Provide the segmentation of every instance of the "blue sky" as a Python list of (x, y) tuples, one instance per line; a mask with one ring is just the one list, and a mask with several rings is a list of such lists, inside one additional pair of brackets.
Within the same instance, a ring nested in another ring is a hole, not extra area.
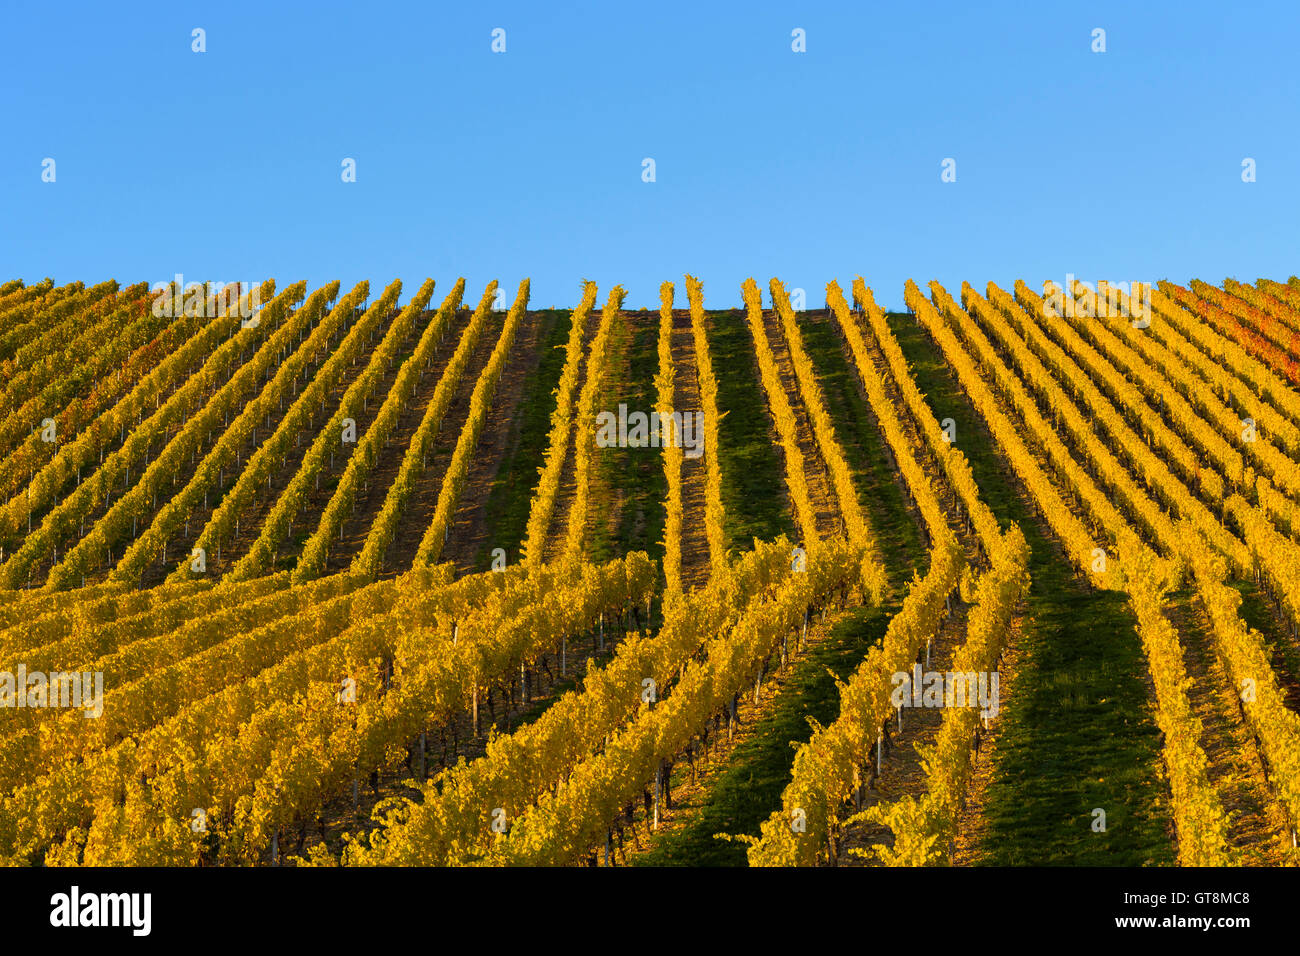
[[(709, 306), (738, 304), (743, 277), (780, 278), (819, 305), (826, 280), (863, 274), (884, 305), (900, 306), (905, 278), (946, 283), (1079, 278), (1133, 281), (1281, 277), (1300, 271), (1300, 73), (1295, 70), (1300, 5), (1289, 3), (653, 3), (20, 3), (6, 2), (0, 33), (0, 277), (138, 281), (189, 280), (404, 280), (410, 292), (428, 275), (446, 289), (459, 274), (476, 288), (495, 276), (510, 288), (530, 275), (535, 306), (572, 305), (583, 277), (628, 288), (630, 306), (656, 305), (658, 283), (689, 271), (702, 277)], [(192, 28), (206, 29), (207, 53), (191, 52)], [(1257, 160), (1257, 182), (1241, 182), (1242, 158)], [(941, 183), (941, 161), (956, 159), (957, 182)], [(343, 158), (356, 159), (357, 182), (340, 181)], [(792, 29), (806, 30), (807, 53), (791, 52)], [(491, 52), (493, 28), (506, 29), (506, 53)], [(1093, 28), (1106, 29), (1106, 53), (1091, 52)], [(56, 160), (56, 182), (41, 182), (43, 158)], [(642, 182), (642, 158), (656, 160), (656, 182)]]

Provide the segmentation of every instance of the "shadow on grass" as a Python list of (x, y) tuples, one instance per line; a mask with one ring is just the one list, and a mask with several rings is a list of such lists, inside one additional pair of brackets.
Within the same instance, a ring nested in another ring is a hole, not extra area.
[[(636, 865), (746, 865), (746, 844), (715, 839), (717, 833), (757, 835), (762, 822), (780, 805), (797, 747), (812, 736), (808, 717), (827, 725), (839, 715), (839, 692), (834, 679), (845, 680), (884, 634), (897, 605), (849, 610), (834, 623), (827, 638), (794, 664), (792, 674), (768, 712), (758, 720), (755, 734), (738, 745), (701, 795), (686, 827), (660, 836), (649, 853), (632, 858)], [(838, 437), (853, 473), (858, 494), (892, 581), (901, 588), (925, 553), (883, 451), (882, 440), (833, 329), (824, 322), (803, 322), (801, 330)], [(745, 348), (748, 332), (739, 313), (716, 317), (711, 334), (724, 408), (743, 409), (725, 434), (734, 447), (724, 450), (724, 495), (729, 489), (728, 518), (738, 527), (775, 529), (780, 522), (756, 500), (741, 489), (769, 488), (773, 480), (763, 456), (773, 452), (761, 392), (748, 396), (748, 388), (760, 388)], [(674, 778), (682, 780), (689, 769), (679, 764)], [(771, 463), (779, 482), (780, 462)]]
[[(839, 693), (831, 672), (842, 681), (852, 672), (872, 645), (881, 640), (895, 607), (853, 609), (843, 614), (831, 627), (829, 636), (794, 664), (788, 680), (768, 713), (757, 722), (755, 733), (738, 745), (702, 794), (704, 802), (692, 810), (687, 826), (661, 836), (647, 853), (632, 857), (630, 863), (642, 866), (746, 866), (746, 844), (715, 839), (717, 833), (757, 835), (762, 822), (781, 805), (781, 794), (789, 780), (796, 745), (808, 741), (812, 732), (809, 717), (823, 724), (833, 722), (839, 711)], [(688, 779), (689, 767), (679, 762), (674, 771), (674, 784)]]
[[(1167, 786), (1161, 776), (1161, 741), (1149, 709), (1143, 655), (1134, 620), (1122, 595), (1094, 590), (1074, 574), (1058, 544), (1045, 535), (1045, 526), (1030, 510), (994, 442), (937, 351), (909, 314), (890, 314), (889, 321), (936, 416), (956, 420), (959, 446), (968, 459), (985, 500), (1003, 523), (1018, 521), (1031, 549), (1031, 586), (1020, 640), (1022, 655), (1013, 698), (1003, 710), (991, 782), (985, 795), (986, 831), (977, 852), (977, 863), (994, 865), (1173, 865), (1175, 861)], [(1093, 810), (1105, 810), (1106, 832), (1093, 832)]]
[[(655, 563), (662, 561), (667, 485), (662, 448), (651, 446), (597, 448), (591, 495), (592, 516), (586, 550), (587, 558), (596, 562), (609, 561), (635, 551), (645, 551)], [(658, 313), (624, 312), (611, 332), (606, 370), (596, 408), (616, 413), (620, 404), (626, 404), (629, 412), (640, 411), (648, 415), (656, 406), (657, 396), (654, 380), (658, 372)], [(615, 487), (620, 504), (618, 515), (610, 516), (601, 499)]]
[(753, 343), (742, 312), (730, 310), (709, 313), (707, 338), (718, 386), (719, 430), (719, 457), (722, 473), (722, 495), (725, 513), (724, 528), (732, 550), (749, 551), (754, 537), (769, 541), (784, 533), (795, 540), (795, 525), (788, 511), (783, 465), (769, 418), (766, 400), (758, 375)]

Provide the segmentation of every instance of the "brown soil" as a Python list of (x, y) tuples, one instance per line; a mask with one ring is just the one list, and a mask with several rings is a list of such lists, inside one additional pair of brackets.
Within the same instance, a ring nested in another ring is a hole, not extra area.
[(764, 323), (778, 373), (795, 417), (796, 441), (802, 457), (809, 496), (814, 511), (818, 536), (825, 538), (844, 532), (844, 522), (829, 474), (818, 447), (812, 425), (798, 387), (798, 383), (779, 319), (774, 311), (763, 312)]
[[(489, 542), (486, 507), (499, 469), (509, 449), (519, 443), (520, 421), (517, 416), (525, 380), (540, 362), (539, 338), (542, 321), (538, 313), (528, 313), (524, 317), (508, 356), (477, 445), (464, 490), (453, 520), (450, 541), (443, 551), (441, 561), (454, 561), (459, 573), (483, 570), (481, 562), (485, 550), (497, 546), (504, 548), (509, 542)], [(513, 561), (518, 555), (507, 555)]]
[[(153, 439), (142, 460), (132, 462), (128, 475), (129, 485), (115, 487), (106, 500), (81, 522), (77, 540), (89, 533), (95, 525), (139, 479), (185, 425), (186, 417)], [(226, 373), (211, 380), (198, 397), (199, 407), (204, 407), (243, 365), (252, 360), (266, 339), (235, 357)], [(143, 587), (157, 584), (171, 569), (171, 564), (187, 547), (189, 539), (183, 527), (168, 544), (168, 564), (158, 561), (143, 574)], [(190, 462), (184, 462), (171, 483), (172, 489), (181, 490), (193, 478), (199, 464), (222, 436), (219, 424)], [(166, 501), (161, 495), (149, 512), (136, 522), (137, 534), (145, 531)], [(54, 555), (47, 555), (33, 571), (32, 581), (43, 581), (54, 565)], [(196, 538), (211, 511), (210, 507), (189, 522), (189, 532)], [(111, 549), (114, 566), (130, 545), (129, 541), (118, 541)], [(106, 579), (110, 565), (85, 577), (87, 586)], [(287, 349), (277, 357), (270, 372), (272, 376), (289, 353)], [(145, 407), (135, 424), (139, 424), (158, 409)], [(227, 425), (242, 411), (242, 404), (226, 416)], [(245, 401), (251, 401), (265, 384), (255, 385)], [(240, 451), (239, 464), (246, 462), (251, 445)], [(74, 542), (66, 541), (59, 549), (58, 555), (64, 555)], [(224, 481), (231, 482), (239, 466), (235, 465), (227, 474)], [(272, 415), (272, 430), (278, 422), (281, 411), (277, 410)], [(83, 480), (91, 480), (94, 472), (88, 468), (83, 474)], [(214, 494), (209, 496), (210, 505), (216, 505)], [(203, 368), (201, 363), (191, 374)], [(264, 430), (263, 439), (271, 432)], [(183, 380), (176, 387), (185, 385)]]
[[(920, 797), (927, 790), (927, 780), (917, 747), (932, 745), (942, 725), (944, 708), (903, 708), (901, 733), (897, 728), (897, 718), (889, 725), (893, 732), (883, 742), (880, 774), (870, 785), (861, 788), (861, 800), (855, 800), (855, 810), (865, 810), (881, 803), (888, 804), (904, 796)], [(837, 865), (881, 865), (867, 848), (875, 844), (893, 845), (893, 836), (889, 829), (875, 822), (861, 821), (844, 828), (837, 842)], [(953, 612), (943, 623), (930, 648), (930, 665), (926, 667), (925, 652), (921, 652), (919, 662), (924, 670), (945, 671), (966, 638), (967, 608), (954, 600)]]
[[(706, 528), (706, 489), (708, 456), (717, 454), (717, 449), (705, 447), (703, 454), (693, 458), (683, 452), (681, 467), (682, 524), (681, 559), (683, 588), (688, 590), (706, 583), (709, 576), (711, 558)], [(671, 348), (675, 371), (674, 394), (674, 410), (694, 417), (702, 413), (697, 357), (689, 310), (674, 310)], [(703, 437), (697, 433), (697, 441)]]
[[(276, 430), (295, 399), (329, 358), (330, 350), (323, 347), (310, 356), (296, 392), (291, 391), (282, 405), (272, 409), (269, 420), (263, 419), (240, 451), (236, 462), (228, 470), (220, 486), (207, 496), (207, 506), (201, 504), (193, 510), (188, 521), (168, 541), (166, 550), (167, 560), (158, 560), (146, 571), (144, 586), (159, 584), (174, 568), (179, 558), (187, 553), (219, 505), (217, 496), (221, 489), (233, 486), (251, 456)], [(221, 563), (210, 562), (210, 567), (219, 573), (232, 567), (232, 557), (248, 548), (256, 537), (256, 532), (248, 536), (247, 532), (260, 530), (260, 514), (256, 510), (253, 515), (241, 516), (240, 538), (233, 542), (223, 542)], [(309, 440), (300, 443), (302, 448), (290, 450), (289, 458), (299, 463), (310, 444)], [(281, 483), (277, 489), (276, 478), (272, 477), (272, 489), (276, 494), (286, 486), (297, 468), (281, 476)], [(353, 321), (347, 320), (336, 335), (340, 339), (350, 328)], [(360, 372), (359, 368), (354, 372), (349, 369), (348, 382)], [(273, 500), (264, 503), (264, 510), (268, 512)], [(310, 334), (310, 330), (304, 334), (303, 343)], [(259, 500), (269, 496), (259, 493)]]
[(332, 573), (346, 569), (363, 548), (372, 525), (385, 503), (389, 489), (399, 473), (407, 451), (440, 381), (458, 346), (472, 313), (467, 309), (460, 309), (448, 324), (446, 333), (432, 355), (429, 366), (418, 379), (414, 399), (407, 403), (362, 491), (358, 494), (352, 514), (345, 519), (340, 541), (330, 548), (327, 572)]
[[(242, 515), (239, 536), (230, 548), (223, 542), (221, 569), (227, 570), (251, 547), (263, 530), (262, 525), (282, 492), (295, 478), (302, 462), (324, 426), (338, 409), (348, 389), (364, 372), (370, 356), (364, 352), (352, 364), (326, 398), (324, 412), (313, 415), (309, 434), (304, 434), (298, 448), (292, 449), (288, 457), (294, 459), (292, 469), (283, 466), (277, 478), (272, 479), (272, 495), (262, 495), (255, 529), (248, 528)], [(317, 481), (309, 490), (302, 510), (294, 517), (289, 541), (282, 542), (268, 571), (292, 567), (305, 542), (315, 530), (322, 512), (347, 464), (347, 456), (337, 453), (324, 461)], [(397, 374), (395, 363), (386, 369), (355, 421), (359, 440), (376, 416), (386, 394)], [(394, 309), (372, 333), (371, 345), (376, 348), (400, 310)], [(408, 333), (408, 343), (420, 334), (432, 314), (425, 312)]]
[(470, 400), (479, 377), (497, 343), (504, 324), (505, 312), (494, 312), (489, 314), (454, 396), (429, 451), (427, 465), (406, 505), (392, 542), (385, 555), (384, 567), (386, 572), (401, 573), (411, 568), (424, 536), (435, 514), (443, 480), (470, 410)]
[[(563, 550), (569, 515), (576, 493), (575, 439), (576, 430), (572, 422), (570, 425), (564, 465), (562, 469), (551, 518), (543, 548), (544, 560), (550, 562), (559, 558)], [(594, 308), (589, 313), (583, 339), (584, 352), (580, 360), (573, 402), (575, 416), (577, 412), (577, 403), (586, 379), (590, 347), (600, 322), (601, 314), (600, 309)]]

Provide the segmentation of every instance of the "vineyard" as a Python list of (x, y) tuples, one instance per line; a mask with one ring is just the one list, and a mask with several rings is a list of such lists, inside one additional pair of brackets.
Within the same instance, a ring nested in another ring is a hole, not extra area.
[(708, 290), (741, 308), (709, 308), (703, 283), (689, 276), (659, 288), (659, 309), (628, 309), (624, 288), (581, 283), (574, 308), (530, 308), (530, 288), (419, 285), (165, 287), (7, 282), (0, 291), (0, 861), (27, 866), (733, 865), (766, 866), (1096, 865), (1281, 866), (1300, 860), (1300, 279), (1132, 288), (1087, 283), (902, 289), (906, 312), (886, 312), (861, 278), (823, 295), (747, 280), (740, 289)]

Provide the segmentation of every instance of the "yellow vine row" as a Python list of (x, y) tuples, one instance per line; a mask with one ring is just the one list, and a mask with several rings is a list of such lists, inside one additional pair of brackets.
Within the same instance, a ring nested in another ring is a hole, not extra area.
[(546, 455), (531, 503), (525, 538), (521, 550), (523, 563), (532, 565), (541, 564), (545, 551), (545, 544), (550, 527), (569, 444), (573, 437), (574, 424), (573, 417), (583, 351), (582, 343), (589, 314), (595, 304), (597, 292), (595, 282), (584, 282), (582, 299), (572, 315), (570, 333), (566, 347), (566, 358), (556, 392), (556, 407), (552, 410)]
[(719, 455), (718, 437), (720, 418), (717, 401), (718, 388), (709, 347), (703, 305), (702, 283), (697, 279), (687, 274), (686, 279), (702, 412), (704, 419), (704, 453), (706, 472), (705, 503), (705, 527), (713, 572), (717, 573), (728, 566), (727, 554), (728, 548), (721, 491), (722, 477)]
[(468, 417), (459, 437), (442, 482), (433, 518), (420, 543), (415, 560), (416, 564), (433, 565), (437, 563), (449, 534), (459, 499), (469, 475), (470, 462), (495, 395), (495, 391), (524, 315), (529, 298), (530, 282), (526, 277), (520, 284), (516, 298), (508, 313), (499, 339), (476, 383), (470, 401)]
[(595, 336), (588, 350), (586, 373), (575, 414), (574, 435), (575, 494), (570, 508), (562, 553), (567, 560), (580, 560), (585, 539), (590, 492), (590, 473), (595, 457), (595, 438), (596, 402), (602, 388), (611, 332), (626, 293), (622, 287), (616, 285), (611, 291), (604, 306)]
[(801, 398), (811, 424), (818, 450), (828, 470), (850, 541), (866, 548), (867, 557), (862, 566), (863, 585), (872, 596), (873, 603), (879, 604), (888, 586), (885, 568), (879, 557), (869, 525), (859, 503), (852, 475), (834, 430), (812, 362), (807, 353), (787, 293), (778, 279), (773, 278), (770, 283), (770, 293), (780, 322)]
[(755, 347), (758, 369), (786, 465), (786, 481), (795, 518), (805, 549), (812, 542), (819, 539), (816, 516), (809, 494), (803, 457), (798, 445), (796, 420), (776, 367), (775, 360), (765, 329), (762, 314), (761, 294), (754, 280), (747, 277), (742, 289), (746, 308), (747, 321)]
[(672, 423), (675, 398), (675, 371), (671, 348), (673, 325), (673, 283), (664, 281), (660, 288), (661, 305), (658, 338), (658, 353), (659, 371), (655, 379), (656, 393), (663, 447), (663, 464), (667, 485), (665, 504), (665, 517), (663, 570), (666, 582), (666, 600), (682, 592), (682, 527), (683, 523), (681, 438)]

